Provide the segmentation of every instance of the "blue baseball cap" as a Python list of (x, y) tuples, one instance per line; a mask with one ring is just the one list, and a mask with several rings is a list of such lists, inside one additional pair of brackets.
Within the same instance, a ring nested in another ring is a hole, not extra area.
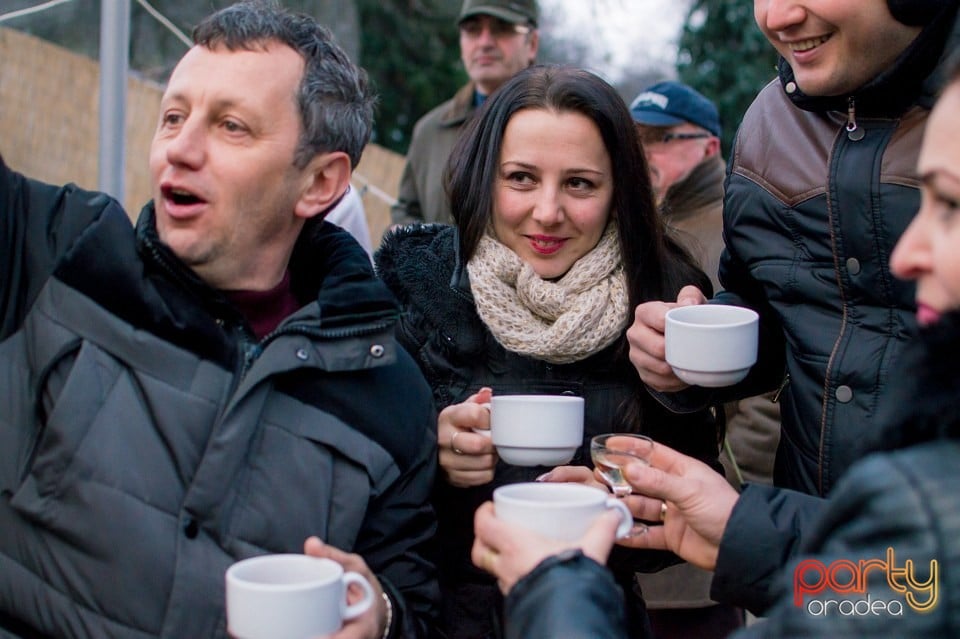
[(718, 111), (714, 103), (693, 88), (683, 83), (667, 81), (655, 84), (641, 92), (631, 103), (630, 110), (635, 122), (648, 126), (669, 127), (688, 122), (701, 127), (718, 137), (722, 134)]

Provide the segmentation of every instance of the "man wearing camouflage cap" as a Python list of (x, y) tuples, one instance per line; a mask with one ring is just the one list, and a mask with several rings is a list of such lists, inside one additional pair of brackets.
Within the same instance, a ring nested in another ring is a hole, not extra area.
[(472, 116), (484, 99), (512, 76), (535, 62), (540, 38), (538, 32), (539, 10), (536, 0), (464, 0), (458, 20), (461, 59), (470, 81), (451, 98), (424, 115), (415, 125), (398, 191), (398, 200), (391, 210), (392, 223), (434, 222), (451, 223), (452, 219), (443, 186), (443, 172), (452, 149), (462, 127)]

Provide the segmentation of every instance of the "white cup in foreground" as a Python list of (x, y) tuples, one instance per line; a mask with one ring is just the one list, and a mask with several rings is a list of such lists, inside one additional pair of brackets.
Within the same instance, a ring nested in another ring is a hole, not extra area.
[[(374, 591), (367, 579), (355, 572), (345, 572), (342, 566), (333, 560), (298, 554), (270, 554), (242, 560), (230, 566), (226, 572), (226, 608), (229, 634), (237, 639), (310, 639), (328, 635), (340, 629), (344, 621), (355, 618), (368, 610), (374, 601)], [(347, 587), (352, 583), (359, 585), (364, 592), (363, 599), (351, 605), (347, 605)]]
[(719, 387), (732, 385), (742, 380), (756, 361), (758, 344), (758, 314), (753, 310), (736, 306), (713, 304), (703, 304), (671, 308), (666, 314), (665, 327), (665, 348), (666, 360), (678, 378), (689, 384), (707, 387)]
[(491, 398), (490, 428), (492, 440), (501, 459), (510, 464), (525, 466), (553, 466), (565, 464), (571, 460), (577, 449), (582, 444), (584, 416), (584, 401), (582, 397), (563, 395), (496, 395)]
[(581, 538), (596, 519), (608, 509), (613, 508), (620, 512), (622, 520), (617, 530), (617, 538), (623, 538), (630, 534), (634, 524), (632, 515), (623, 501), (600, 489), (580, 484), (566, 483), (531, 482), (512, 484), (499, 487), (493, 491), (494, 508), (497, 519), (533, 530), (542, 535), (563, 541), (575, 541)]

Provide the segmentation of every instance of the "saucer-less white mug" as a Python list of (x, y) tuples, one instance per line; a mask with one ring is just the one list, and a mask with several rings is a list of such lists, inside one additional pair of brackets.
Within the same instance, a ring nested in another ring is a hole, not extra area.
[(490, 405), (490, 428), (492, 440), (501, 459), (509, 464), (527, 466), (553, 466), (565, 464), (571, 460), (579, 446), (583, 444), (584, 402), (582, 397), (563, 395), (493, 395)]
[(750, 309), (735, 306), (715, 304), (678, 306), (666, 312), (665, 327), (665, 358), (678, 378), (689, 384), (707, 387), (719, 387), (732, 385), (742, 380), (756, 361), (758, 344), (758, 314)]
[(565, 541), (574, 541), (580, 539), (597, 517), (610, 508), (617, 509), (623, 518), (617, 532), (618, 538), (627, 537), (633, 528), (633, 517), (623, 500), (613, 497), (607, 492), (594, 487), (573, 483), (528, 482), (507, 485), (496, 488), (493, 493), (494, 508), (496, 517), (506, 522), (513, 523), (535, 531), (544, 536)]
[[(229, 634), (236, 639), (313, 639), (334, 633), (342, 627), (343, 621), (355, 618), (368, 610), (374, 601), (374, 592), (370, 583), (357, 572), (345, 572), (341, 565), (333, 560), (298, 554), (271, 554), (245, 559), (231, 565), (226, 572), (226, 608)], [(352, 583), (359, 585), (364, 593), (363, 599), (351, 605), (347, 605), (347, 586)]]

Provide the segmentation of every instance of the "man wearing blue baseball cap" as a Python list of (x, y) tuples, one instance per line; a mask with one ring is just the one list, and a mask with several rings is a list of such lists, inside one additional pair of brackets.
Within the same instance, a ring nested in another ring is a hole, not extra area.
[[(688, 85), (667, 80), (648, 87), (632, 101), (630, 109), (643, 143), (659, 210), (673, 236), (691, 253), (711, 279), (715, 290), (719, 290), (718, 272), (720, 256), (723, 249), (722, 224), (725, 166), (720, 150), (721, 127), (718, 110), (713, 102)], [(663, 639), (694, 636), (705, 638), (725, 637), (743, 622), (743, 612), (736, 607), (717, 603), (709, 597), (712, 574), (689, 564), (680, 564), (656, 573), (635, 575), (647, 602), (649, 616), (655, 635)], [(738, 487), (743, 480), (771, 484), (773, 460), (779, 436), (779, 411), (768, 395), (726, 403), (725, 411), (727, 415), (726, 446), (721, 458), (732, 484)]]
[[(700, 165), (711, 166), (711, 178), (719, 167), (720, 186), (722, 190), (723, 163), (719, 160), (721, 127), (717, 108), (710, 100), (689, 86), (678, 82), (667, 81), (656, 84), (641, 92), (631, 103), (631, 113), (638, 126), (650, 166), (653, 185), (658, 201), (662, 201), (671, 187), (684, 180)], [(717, 209), (717, 229), (719, 229), (720, 213)], [(711, 277), (716, 278), (716, 272), (707, 271)]]

